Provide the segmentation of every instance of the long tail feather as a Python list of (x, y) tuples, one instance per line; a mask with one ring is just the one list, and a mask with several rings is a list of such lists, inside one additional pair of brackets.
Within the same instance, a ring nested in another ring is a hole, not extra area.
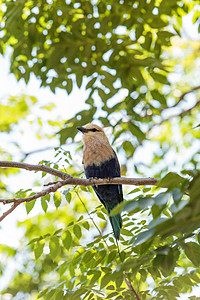
[(118, 215), (111, 216), (109, 217), (113, 230), (116, 240), (119, 240), (121, 227), (122, 227), (122, 219), (120, 215), (121, 214), (116, 214)]

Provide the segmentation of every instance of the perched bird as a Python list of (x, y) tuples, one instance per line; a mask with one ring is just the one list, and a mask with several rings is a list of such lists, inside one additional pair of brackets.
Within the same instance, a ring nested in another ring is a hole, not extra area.
[[(115, 152), (112, 148), (102, 128), (96, 125), (90, 123), (81, 127), (76, 128), (83, 133), (83, 161), (86, 177), (87, 179), (92, 178), (107, 178), (120, 177), (120, 168), (118, 160)], [(109, 213), (110, 213), (113, 208), (123, 200), (122, 185), (112, 185), (104, 184), (106, 185), (93, 186), (93, 188), (98, 197)], [(120, 214), (109, 217), (113, 230), (115, 238), (119, 241), (120, 231), (122, 224), (122, 219)]]

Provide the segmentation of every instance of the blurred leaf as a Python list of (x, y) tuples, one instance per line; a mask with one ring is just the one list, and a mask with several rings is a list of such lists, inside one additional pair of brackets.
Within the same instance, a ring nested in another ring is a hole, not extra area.
[(80, 226), (77, 224), (76, 223), (73, 227), (73, 231), (75, 236), (79, 239), (80, 239), (82, 235)]
[(176, 188), (179, 183), (182, 183), (187, 180), (186, 179), (177, 174), (173, 172), (169, 172), (166, 176), (161, 179), (158, 184), (159, 187), (168, 187), (171, 191), (171, 189)]
[(70, 249), (72, 242), (72, 236), (70, 232), (71, 231), (66, 230), (62, 235), (62, 241), (64, 245), (64, 247), (68, 250)]
[(154, 199), (155, 202), (157, 206), (162, 206), (168, 203), (170, 196), (170, 194), (168, 193), (161, 193), (157, 195)]
[(43, 211), (46, 213), (48, 206), (47, 201), (46, 203), (46, 198), (45, 197), (41, 197), (41, 203)]
[(145, 242), (153, 236), (155, 232), (155, 229), (151, 228), (153, 229), (147, 230), (145, 231), (136, 236), (133, 243), (133, 247), (137, 246)]
[(44, 241), (38, 241), (35, 246), (34, 249), (35, 259), (37, 259), (42, 255), (44, 246)]
[(59, 239), (57, 236), (52, 236), (50, 239), (49, 244), (50, 254), (53, 261), (57, 256), (58, 256), (60, 252), (60, 248)]
[(56, 191), (54, 194), (54, 203), (57, 209), (60, 205), (61, 203), (61, 196), (60, 192)]
[(64, 194), (67, 201), (69, 204), (71, 201), (71, 193), (68, 191), (71, 189), (66, 189), (68, 190), (63, 191), (63, 195)]
[(192, 262), (195, 266), (199, 266), (200, 264), (200, 258), (199, 253), (200, 249), (200, 245), (199, 245), (196, 243), (192, 242), (188, 242), (188, 243), (183, 244), (183, 248), (186, 255)]
[(183, 192), (180, 191), (180, 189), (176, 188), (173, 190), (172, 191), (172, 196), (175, 203), (179, 202), (182, 198), (183, 196)]

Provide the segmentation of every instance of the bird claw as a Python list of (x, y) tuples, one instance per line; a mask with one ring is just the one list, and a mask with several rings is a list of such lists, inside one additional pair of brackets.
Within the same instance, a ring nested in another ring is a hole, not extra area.
[(111, 179), (111, 177), (108, 177), (107, 179), (107, 183), (110, 183)]
[(93, 186), (94, 184), (97, 188), (97, 186), (94, 182), (94, 180), (99, 179), (100, 178), (94, 177), (89, 177), (88, 181), (89, 180), (92, 184), (93, 182)]

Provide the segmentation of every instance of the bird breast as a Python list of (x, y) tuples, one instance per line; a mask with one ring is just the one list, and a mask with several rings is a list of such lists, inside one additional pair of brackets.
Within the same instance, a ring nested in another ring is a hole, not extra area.
[(86, 167), (94, 164), (97, 166), (101, 165), (104, 162), (114, 157), (114, 155), (112, 147), (111, 148), (110, 144), (105, 143), (97, 143), (99, 142), (94, 140), (93, 142), (87, 143), (84, 144), (83, 155), (83, 159), (84, 167)]

